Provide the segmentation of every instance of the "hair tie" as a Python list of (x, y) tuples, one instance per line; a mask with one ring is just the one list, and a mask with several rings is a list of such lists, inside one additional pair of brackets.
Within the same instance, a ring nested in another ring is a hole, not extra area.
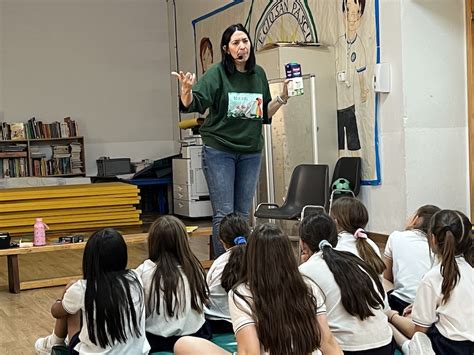
[(247, 242), (245, 237), (243, 236), (238, 236), (234, 238), (234, 243), (235, 245), (239, 245), (246, 244)]
[(360, 228), (355, 231), (354, 236), (357, 239), (366, 239), (368, 238), (367, 234), (364, 229)]
[(444, 231), (445, 235), (449, 230), (453, 235), (454, 237), (454, 233), (452, 228), (451, 225), (446, 225), (444, 226), (440, 229), (440, 233)]
[(328, 247), (333, 248), (332, 246), (327, 240), (323, 239), (319, 244), (319, 250), (321, 250), (325, 247)]

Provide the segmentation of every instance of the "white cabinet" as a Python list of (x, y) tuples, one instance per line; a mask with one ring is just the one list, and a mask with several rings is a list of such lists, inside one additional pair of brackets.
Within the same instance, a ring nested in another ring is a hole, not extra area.
[(207, 183), (204, 176), (201, 163), (202, 157), (202, 146), (188, 146), (183, 148), (183, 158), (173, 159), (172, 163), (173, 167), (173, 199), (174, 213), (178, 215), (190, 217), (203, 217), (212, 216), (212, 207), (209, 198)]

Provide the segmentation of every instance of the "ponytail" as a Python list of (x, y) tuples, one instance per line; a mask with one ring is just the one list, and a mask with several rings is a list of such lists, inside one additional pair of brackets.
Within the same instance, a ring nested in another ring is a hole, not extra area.
[(349, 252), (334, 250), (328, 242), (324, 240), (319, 245), (324, 259), (341, 291), (341, 301), (346, 311), (353, 316), (357, 316), (359, 319), (364, 320), (369, 317), (374, 316), (372, 309), (384, 308), (384, 304), (383, 299), (385, 295), (384, 290), (378, 275), (374, 269), (358, 257)]
[(228, 293), (237, 282), (239, 280), (242, 268), (242, 264), (244, 259), (245, 251), (245, 244), (241, 244), (233, 247), (230, 254), (229, 259), (223, 270), (221, 278), (221, 285), (226, 292)]
[(357, 238), (356, 245), (357, 250), (360, 257), (363, 260), (379, 275), (383, 273), (386, 267), (383, 261), (380, 257), (375, 251), (368, 243), (366, 239)]
[(455, 241), (453, 233), (448, 229), (445, 234), (444, 245), (442, 249), (440, 254), (441, 262), (441, 274), (443, 278), (442, 285), (442, 290), (443, 298), (442, 302), (445, 303), (447, 302), (450, 296), (452, 291), (460, 278), (460, 273), (459, 268), (455, 259)]
[(440, 271), (443, 279), (441, 289), (443, 296), (442, 303), (446, 303), (449, 299), (453, 290), (461, 278), (460, 270), (457, 263), (456, 256), (463, 256), (472, 267), (474, 263), (474, 251), (472, 235), (472, 225), (468, 218), (461, 212), (452, 210), (442, 210), (434, 214), (430, 222), (430, 232), (432, 236), (430, 245), (440, 261)]
[(341, 197), (334, 202), (331, 211), (331, 215), (336, 222), (339, 231), (345, 231), (354, 235), (357, 240), (356, 245), (357, 251), (360, 257), (379, 274), (382, 274), (385, 269), (385, 264), (381, 258), (372, 248), (367, 242), (367, 234), (363, 229), (367, 225), (369, 218), (367, 209), (362, 202), (355, 198), (351, 197)]

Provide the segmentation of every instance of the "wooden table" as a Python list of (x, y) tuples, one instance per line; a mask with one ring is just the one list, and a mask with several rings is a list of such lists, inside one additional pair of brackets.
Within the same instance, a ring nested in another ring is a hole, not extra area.
[[(56, 286), (62, 285), (66, 285), (69, 281), (82, 278), (82, 275), (69, 276), (63, 277), (42, 279), (30, 281), (20, 281), (19, 259), (19, 255), (50, 252), (65, 250), (85, 249), (86, 241), (81, 243), (59, 244), (50, 244), (43, 246), (4, 249), (0, 249), (0, 256), (7, 256), (8, 279), (9, 291), (12, 293), (18, 293), (22, 290)], [(134, 234), (124, 235), (124, 239), (127, 245), (139, 244), (146, 242), (149, 233)], [(189, 234), (189, 237), (210, 237), (212, 234), (212, 229), (209, 227), (202, 227)], [(201, 261), (202, 266), (207, 269), (212, 265), (211, 254), (211, 248), (209, 259)]]

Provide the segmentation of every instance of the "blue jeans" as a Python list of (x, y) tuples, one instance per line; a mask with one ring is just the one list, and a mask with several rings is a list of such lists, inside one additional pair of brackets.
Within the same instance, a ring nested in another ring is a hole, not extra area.
[(255, 194), (258, 179), (260, 171), (261, 160), (262, 156), (261, 153), (250, 153), (246, 154), (238, 153), (230, 153), (207, 146), (203, 146), (202, 155), (202, 165), (204, 174), (207, 182), (213, 210), (212, 227), (213, 225), (213, 234), (212, 238), (215, 258), (226, 252), (219, 239), (219, 228), (220, 222), (225, 215), (234, 212), (242, 215), (248, 217), (253, 198)]

